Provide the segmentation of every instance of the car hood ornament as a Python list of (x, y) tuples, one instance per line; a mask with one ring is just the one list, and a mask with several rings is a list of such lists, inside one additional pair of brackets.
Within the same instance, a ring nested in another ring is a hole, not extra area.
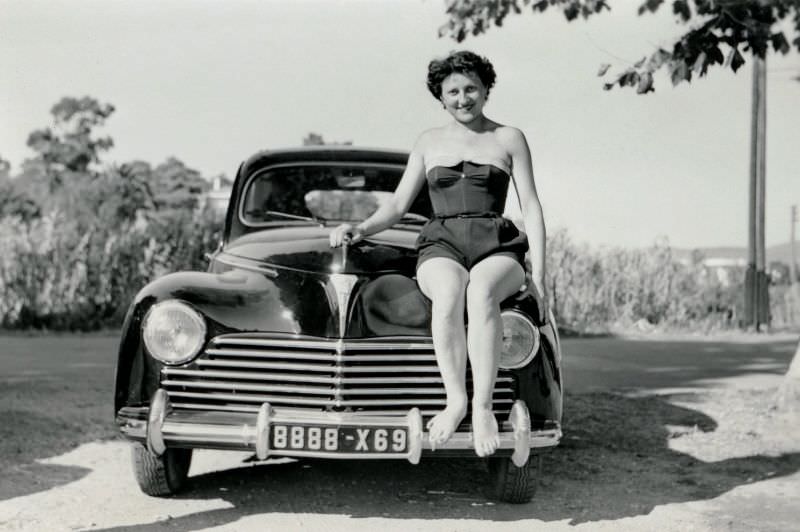
[(358, 281), (358, 277), (354, 275), (334, 273), (329, 275), (329, 282), (335, 292), (337, 313), (338, 313), (338, 330), (340, 338), (345, 335), (348, 320), (347, 319), (349, 304), (354, 288)]

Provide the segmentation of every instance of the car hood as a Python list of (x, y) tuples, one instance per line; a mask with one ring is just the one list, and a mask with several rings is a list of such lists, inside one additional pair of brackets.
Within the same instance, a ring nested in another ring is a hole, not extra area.
[(414, 246), (418, 233), (417, 228), (411, 226), (407, 229), (391, 229), (373, 235), (354, 245), (330, 248), (329, 235), (332, 228), (315, 225), (273, 228), (251, 233), (228, 243), (224, 250), (225, 255), (246, 259), (264, 265), (318, 273), (345, 273), (361, 275), (395, 272), (413, 275), (417, 256)]

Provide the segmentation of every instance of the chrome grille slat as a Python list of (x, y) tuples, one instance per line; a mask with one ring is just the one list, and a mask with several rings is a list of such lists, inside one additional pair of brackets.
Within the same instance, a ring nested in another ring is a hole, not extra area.
[[(444, 407), (446, 401), (443, 397), (438, 399), (426, 398), (401, 397), (389, 399), (352, 399), (344, 400), (300, 398), (293, 396), (259, 395), (253, 394), (223, 393), (201, 393), (177, 391), (168, 391), (170, 397), (203, 398), (239, 402), (252, 402), (260, 404), (266, 402), (276, 405), (285, 404), (298, 404), (337, 407), (351, 407), (377, 405), (409, 405), (408, 408), (415, 405), (439, 405)], [(493, 404), (513, 404), (512, 399), (493, 399)]]
[[(409, 409), (416, 406), (426, 415), (432, 415), (445, 406), (445, 393), (431, 342), (412, 337), (396, 337), (373, 340), (346, 340), (282, 337), (253, 334), (223, 335), (211, 340), (204, 351), (193, 363), (180, 367), (165, 367), (162, 371), (162, 385), (169, 395), (175, 409), (255, 413), (264, 401), (285, 409), (345, 411), (362, 412), (366, 415), (405, 415)], [(513, 379), (510, 374), (499, 372), (493, 398), (493, 407), (498, 419), (505, 419), (513, 402)]]
[(351, 367), (343, 366), (338, 368), (332, 359), (330, 364), (322, 365), (317, 365), (297, 363), (260, 362), (244, 362), (225, 360), (197, 360), (198, 366), (217, 367), (229, 367), (292, 371), (334, 372), (338, 370), (342, 372), (360, 373), (369, 372), (376, 372), (389, 373), (404, 372), (439, 373), (438, 367), (434, 365), (404, 366), (361, 366)]
[[(254, 405), (215, 405), (212, 409), (221, 411), (244, 412), (258, 412), (259, 407)], [(209, 404), (203, 403), (176, 402), (171, 402), (173, 409), (209, 410)]]
[(334, 343), (324, 340), (300, 340), (292, 338), (242, 338), (222, 335), (211, 340), (210, 344), (216, 346), (221, 344), (232, 345), (240, 345), (266, 347), (284, 348), (288, 345), (300, 349), (310, 349), (329, 350)]
[[(434, 387), (378, 388), (359, 389), (341, 388), (340, 394), (349, 396), (372, 395), (402, 395), (406, 394), (417, 395), (444, 395), (444, 388), (440, 386)], [(236, 383), (236, 390), (294, 394), (329, 395), (337, 392), (331, 387), (286, 386), (245, 383)], [(182, 381), (169, 379), (162, 381), (162, 385), (169, 388), (170, 386), (188, 388), (215, 389), (227, 390), (231, 389), (231, 384), (223, 381)], [(510, 390), (495, 390), (494, 394), (510, 393)]]
[(197, 363), (200, 366), (227, 367), (241, 367), (257, 369), (269, 369), (289, 371), (304, 371), (327, 372), (332, 372), (336, 369), (332, 360), (330, 364), (324, 365), (320, 365), (296, 363), (260, 362), (243, 362), (223, 360), (198, 360)]
[[(199, 379), (212, 378), (241, 379), (245, 381), (278, 382), (286, 381), (293, 382), (328, 384), (332, 385), (338, 382), (345, 385), (352, 384), (382, 384), (405, 383), (413, 384), (420, 383), (443, 383), (442, 377), (351, 377), (347, 376), (335, 377), (328, 377), (313, 375), (299, 375), (283, 374), (279, 375), (266, 373), (241, 371), (198, 370), (188, 369), (165, 368), (162, 373), (167, 376), (194, 377)], [(510, 377), (498, 376), (497, 383), (513, 382)], [(469, 376), (468, 382), (472, 380)]]
[(204, 370), (165, 368), (163, 375), (170, 376), (204, 378), (216, 378), (239, 379), (246, 381), (254, 381), (267, 382), (271, 381), (284, 382), (316, 383), (333, 385), (335, 381), (334, 377), (303, 374), (299, 375), (285, 374), (278, 375), (258, 372), (236, 371)]
[(345, 367), (341, 368), (341, 373), (413, 373), (417, 372), (424, 373), (434, 373), (439, 374), (439, 369), (435, 366), (357, 366), (355, 367)]
[(224, 345), (245, 345), (249, 346), (285, 348), (289, 346), (300, 349), (308, 349), (331, 350), (340, 345), (345, 350), (411, 350), (416, 349), (426, 351), (432, 351), (432, 342), (399, 339), (393, 342), (364, 340), (360, 341), (344, 340), (309, 340), (290, 338), (273, 338), (267, 337), (257, 338), (241, 337), (222, 335), (211, 340), (210, 344), (215, 346)]
[(322, 352), (314, 353), (286, 350), (277, 350), (263, 351), (244, 349), (239, 350), (212, 348), (205, 351), (207, 355), (218, 357), (242, 357), (265, 358), (291, 358), (299, 360), (314, 360), (331, 361), (330, 353)]
[[(422, 395), (444, 395), (445, 391), (443, 387), (433, 387), (425, 388), (418, 387), (414, 388), (385, 388), (355, 389), (343, 388), (341, 392), (344, 395), (350, 396), (373, 395), (401, 395), (405, 394)], [(511, 393), (511, 390), (501, 390), (494, 390), (494, 395)]]
[[(341, 388), (338, 395), (347, 396), (378, 395), (445, 395), (444, 387), (407, 387), (405, 388), (367, 388), (357, 389)], [(236, 390), (256, 392), (317, 395), (329, 396), (335, 394), (336, 390), (331, 387), (282, 386), (246, 383), (236, 383)], [(231, 384), (223, 381), (186, 381), (164, 380), (161, 385), (168, 388), (173, 387), (188, 388), (231, 390)], [(494, 390), (494, 395), (511, 393), (511, 390)]]
[(327, 399), (310, 399), (305, 397), (260, 395), (228, 393), (201, 393), (176, 391), (168, 390), (169, 397), (181, 397), (221, 401), (236, 402), (248, 402), (260, 404), (264, 402), (269, 402), (275, 405), (280, 405), (287, 404), (291, 405), (296, 404), (310, 406), (330, 406), (333, 402)]
[[(329, 386), (321, 387), (282, 385), (272, 385), (249, 383), (235, 383), (236, 390), (263, 392), (271, 392), (293, 394), (299, 394), (322, 395), (327, 396), (332, 393), (333, 388)], [(227, 390), (231, 389), (231, 383), (222, 381), (191, 381), (169, 380), (162, 381), (162, 385), (167, 387), (174, 386), (179, 386), (187, 388), (220, 389)]]
[[(257, 413), (259, 409), (258, 405), (238, 404), (236, 405), (216, 405), (213, 410), (236, 412), (251, 413)], [(408, 412), (408, 408), (398, 408), (394, 409), (374, 409), (369, 410), (369, 415), (390, 415), (405, 416)], [(209, 410), (209, 406), (205, 403), (173, 402), (172, 404), (173, 408), (191, 410)], [(511, 409), (505, 408), (495, 408), (495, 412), (498, 416), (498, 420), (506, 419)], [(435, 415), (441, 410), (437, 408), (423, 408), (420, 409), (422, 415), (426, 417)]]
[[(267, 351), (245, 350), (219, 349), (207, 349), (206, 354), (218, 357), (243, 357), (263, 359), (270, 359), (293, 358), (299, 360), (317, 360), (331, 362), (331, 353), (307, 353), (296, 351)], [(435, 362), (435, 355), (429, 354), (357, 355), (348, 354), (348, 360), (355, 362), (386, 361), (389, 357), (395, 361)]]
[(420, 350), (427, 351), (432, 353), (433, 346), (432, 342), (401, 342), (397, 343), (385, 342), (373, 342), (369, 341), (357, 342), (352, 342), (344, 341), (344, 347), (347, 351), (372, 350)]

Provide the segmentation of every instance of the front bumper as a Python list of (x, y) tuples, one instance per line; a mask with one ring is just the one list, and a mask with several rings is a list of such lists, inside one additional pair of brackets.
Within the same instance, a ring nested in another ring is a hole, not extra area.
[[(178, 411), (172, 409), (167, 392), (160, 388), (153, 396), (150, 407), (124, 407), (117, 413), (116, 420), (122, 434), (128, 438), (145, 444), (152, 453), (160, 455), (169, 447), (200, 448), (254, 451), (258, 458), (263, 460), (270, 456), (341, 458), (348, 459), (405, 459), (414, 464), (418, 463), (423, 452), (430, 454), (434, 451), (423, 428), (422, 416), (417, 408), (413, 408), (404, 416), (381, 416), (336, 412), (315, 412), (273, 407), (267, 403), (262, 404), (257, 414), (198, 411)], [(311, 423), (329, 426), (346, 425), (360, 425), (372, 427), (404, 425), (409, 429), (407, 451), (402, 453), (349, 453), (292, 449), (269, 449), (270, 427), (276, 423)], [(532, 430), (528, 410), (524, 402), (517, 400), (508, 419), (500, 423), (499, 454), (511, 453), (512, 461), (520, 467), (527, 461), (531, 448), (551, 447), (558, 444), (562, 434), (560, 427)], [(435, 450), (450, 454), (473, 449), (471, 432), (456, 432), (445, 444), (436, 446)]]

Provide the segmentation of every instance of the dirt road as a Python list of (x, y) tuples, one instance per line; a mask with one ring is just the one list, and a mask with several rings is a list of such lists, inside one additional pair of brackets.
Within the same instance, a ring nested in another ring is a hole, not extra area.
[(565, 340), (565, 371), (569, 393), (565, 400), (564, 438), (560, 447), (544, 455), (544, 471), (535, 500), (527, 505), (494, 504), (483, 497), (483, 465), (477, 460), (428, 460), (417, 466), (399, 462), (284, 461), (257, 463), (246, 453), (198, 452), (192, 465), (189, 491), (173, 499), (155, 499), (140, 494), (131, 473), (128, 445), (116, 438), (110, 421), (115, 338), (95, 335), (55, 337), (0, 336), (0, 463), (5, 471), (0, 486), (0, 530), (63, 530), (267, 530), (504, 531), (527, 530), (800, 530), (800, 420), (770, 411), (771, 396), (794, 351), (797, 339), (787, 338), (752, 343), (737, 337), (729, 341), (582, 339)]

